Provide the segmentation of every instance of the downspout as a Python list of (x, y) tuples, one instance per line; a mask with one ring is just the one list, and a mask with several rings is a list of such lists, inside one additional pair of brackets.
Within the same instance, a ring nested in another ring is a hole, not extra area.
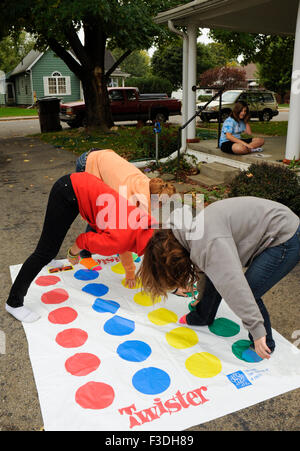
[[(188, 55), (188, 38), (187, 34), (181, 31), (176, 29), (171, 19), (168, 22), (168, 26), (170, 30), (179, 36), (181, 36), (183, 40), (183, 50), (182, 73), (182, 89), (183, 93), (182, 98), (182, 124), (186, 123), (188, 119)], [(187, 130), (186, 128), (182, 130), (181, 141), (180, 154), (185, 152), (187, 147), (186, 143), (187, 137)], [(156, 160), (135, 161), (130, 162), (137, 167), (142, 168), (153, 162), (156, 162)], [(176, 151), (169, 156), (165, 158), (159, 160), (160, 163), (164, 163), (177, 158), (178, 152)]]

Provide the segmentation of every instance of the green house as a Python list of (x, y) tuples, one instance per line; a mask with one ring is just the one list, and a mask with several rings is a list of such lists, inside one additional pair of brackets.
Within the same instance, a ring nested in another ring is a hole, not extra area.
[[(35, 103), (37, 99), (47, 96), (52, 96), (60, 98), (63, 103), (83, 99), (83, 93), (80, 80), (68, 67), (51, 49), (44, 52), (40, 52), (32, 49), (15, 68), (6, 75), (6, 84), (5, 95), (0, 93), (0, 104), (5, 105), (20, 105), (29, 106)], [(119, 68), (111, 76), (109, 86), (123, 86), (126, 78), (130, 74), (123, 73)], [(110, 52), (106, 50), (105, 61), (105, 70), (108, 70), (115, 62), (114, 58)]]

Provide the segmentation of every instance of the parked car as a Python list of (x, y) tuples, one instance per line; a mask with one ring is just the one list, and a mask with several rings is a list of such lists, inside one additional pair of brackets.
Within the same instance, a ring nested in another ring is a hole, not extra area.
[[(249, 106), (251, 118), (259, 118), (260, 121), (270, 121), (273, 117), (278, 115), (278, 104), (276, 98), (275, 93), (271, 91), (259, 90), (229, 90), (224, 92), (222, 96), (221, 118), (223, 122), (230, 114), (234, 106), (234, 104), (240, 101), (245, 101)], [(219, 115), (219, 98), (210, 103), (205, 110), (201, 113), (200, 117), (203, 121), (208, 122), (212, 119), (217, 119)], [(197, 106), (204, 106), (206, 102), (197, 103)]]
[[(112, 115), (114, 121), (129, 121), (140, 120), (144, 122), (149, 120), (154, 121), (164, 122), (168, 120), (170, 115), (181, 115), (181, 103), (179, 100), (170, 98), (165, 93), (144, 94), (140, 94), (138, 88), (134, 87), (120, 87), (118, 88), (108, 88), (108, 92), (109, 96)], [(81, 101), (62, 104), (60, 106), (60, 120), (67, 123), (70, 127), (78, 127), (83, 125), (85, 120), (85, 103)]]

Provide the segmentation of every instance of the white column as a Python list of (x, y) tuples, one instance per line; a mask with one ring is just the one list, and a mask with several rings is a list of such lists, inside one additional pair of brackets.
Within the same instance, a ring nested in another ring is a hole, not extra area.
[[(188, 120), (188, 54), (189, 50), (188, 45), (188, 37), (186, 36), (183, 40), (183, 49), (182, 72), (182, 125), (184, 125)], [(182, 147), (186, 148), (187, 130), (187, 126), (186, 128), (182, 130)]]
[(291, 89), (289, 116), (287, 137), (285, 158), (288, 160), (296, 159), (296, 160), (300, 158), (300, 129), (299, 125), (300, 111), (300, 1), (299, 3), (297, 21), (296, 27), (295, 40), (294, 52), (293, 67)]
[[(188, 98), (188, 120), (195, 114), (196, 108), (196, 92), (192, 90), (192, 87), (196, 85), (197, 49), (197, 41), (198, 27), (195, 25), (191, 24), (187, 26), (188, 42)], [(196, 134), (196, 121), (195, 119), (187, 126), (187, 139), (194, 139)]]

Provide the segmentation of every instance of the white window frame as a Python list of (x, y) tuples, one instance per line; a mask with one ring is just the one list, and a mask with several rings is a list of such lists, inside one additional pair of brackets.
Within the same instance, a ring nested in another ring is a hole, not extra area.
[[(56, 71), (55, 71), (49, 76), (45, 76), (43, 77), (44, 91), (44, 95), (47, 96), (62, 96), (71, 95), (71, 87), (70, 76), (62, 76), (60, 72)], [(60, 79), (64, 79), (65, 81), (66, 91), (67, 92), (63, 93), (58, 92), (58, 81)], [(49, 79), (55, 79), (55, 81), (56, 87), (55, 85), (56, 92), (54, 93), (50, 93), (49, 86)]]

